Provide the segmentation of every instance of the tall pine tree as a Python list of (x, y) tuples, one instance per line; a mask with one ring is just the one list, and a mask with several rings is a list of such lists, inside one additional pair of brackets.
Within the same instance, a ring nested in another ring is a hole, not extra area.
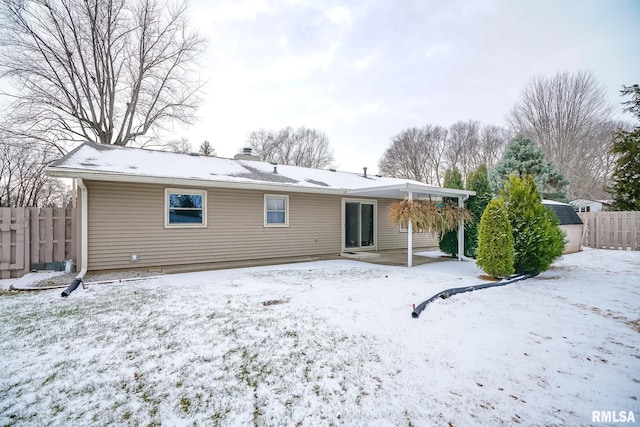
[[(640, 126), (636, 126), (632, 131), (619, 131), (614, 136), (612, 148), (612, 152), (619, 156), (616, 163), (612, 178), (613, 182), (612, 190), (614, 194), (614, 200), (613, 207), (617, 210), (640, 211)], [(638, 120), (640, 120), (640, 86), (636, 84), (632, 86), (625, 86), (621, 92), (623, 96), (626, 95), (633, 95), (632, 101), (626, 101), (622, 104), (628, 106), (624, 109), (635, 115)]]
[(512, 173), (521, 178), (528, 174), (532, 176), (543, 198), (564, 202), (568, 202), (565, 192), (568, 182), (565, 178), (556, 168), (554, 164), (545, 161), (543, 152), (532, 140), (517, 136), (507, 147), (502, 158), (492, 169), (489, 174), (490, 183), (494, 194), (498, 194)]

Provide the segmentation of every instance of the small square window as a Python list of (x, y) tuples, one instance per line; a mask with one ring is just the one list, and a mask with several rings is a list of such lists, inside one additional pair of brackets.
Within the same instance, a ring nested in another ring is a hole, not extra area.
[(202, 190), (184, 189), (168, 189), (165, 189), (165, 227), (206, 227), (206, 191)]
[(289, 223), (289, 196), (285, 195), (264, 195), (264, 227), (288, 227)]

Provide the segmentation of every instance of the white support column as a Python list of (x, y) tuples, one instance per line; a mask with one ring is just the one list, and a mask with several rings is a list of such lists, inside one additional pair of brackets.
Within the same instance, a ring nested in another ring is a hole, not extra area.
[[(412, 267), (412, 254), (413, 238), (412, 234), (413, 234), (412, 228), (413, 228), (411, 219), (408, 221), (407, 230), (408, 235), (407, 242), (408, 254), (407, 265), (408, 267)], [(408, 198), (409, 202), (413, 202), (413, 194), (410, 190), (408, 193)]]
[[(464, 253), (464, 222), (462, 219), (459, 221), (458, 230), (458, 260), (461, 261)], [(458, 196), (458, 207), (463, 209), (464, 205), (464, 201), (463, 196)]]

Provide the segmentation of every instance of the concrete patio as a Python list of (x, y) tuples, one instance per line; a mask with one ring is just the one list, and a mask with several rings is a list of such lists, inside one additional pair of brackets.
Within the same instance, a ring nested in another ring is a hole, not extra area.
[[(374, 264), (397, 266), (407, 266), (407, 249), (390, 249), (390, 250), (351, 252), (344, 252), (339, 255), (342, 257)], [(421, 265), (449, 260), (453, 260), (454, 258), (442, 256), (441, 257), (417, 255), (420, 253), (437, 251), (438, 247), (428, 247), (424, 248), (414, 248), (412, 258), (413, 266)]]

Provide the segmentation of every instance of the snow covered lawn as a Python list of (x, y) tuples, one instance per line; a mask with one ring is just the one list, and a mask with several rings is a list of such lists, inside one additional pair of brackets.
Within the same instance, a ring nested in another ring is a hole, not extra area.
[(640, 252), (589, 250), (566, 256), (540, 277), (511, 285), (459, 295), (432, 303), (417, 320), (411, 317), (412, 307), (444, 288), (482, 283), (474, 263), (449, 261), (410, 268), (380, 266), (345, 260), (174, 275), (141, 282), (93, 286), (61, 299), (59, 290), (0, 296), (0, 425), (211, 425), (306, 426), (329, 425), (365, 426), (500, 425), (605, 425), (592, 422), (592, 411), (631, 411), (640, 425)]

